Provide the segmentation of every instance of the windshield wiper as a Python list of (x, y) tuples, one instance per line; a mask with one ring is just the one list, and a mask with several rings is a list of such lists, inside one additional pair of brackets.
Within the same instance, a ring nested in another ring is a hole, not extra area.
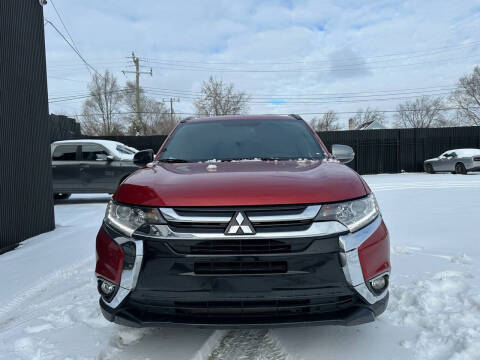
[(187, 163), (191, 161), (189, 161), (184, 159), (170, 158), (164, 158), (166, 159), (161, 159), (157, 160), (160, 162), (171, 163)]

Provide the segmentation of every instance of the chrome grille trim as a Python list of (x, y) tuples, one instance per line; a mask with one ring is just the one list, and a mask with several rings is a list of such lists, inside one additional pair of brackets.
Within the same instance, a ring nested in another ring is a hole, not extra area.
[[(159, 210), (167, 222), (182, 223), (194, 224), (197, 223), (203, 224), (207, 223), (214, 224), (227, 224), (231, 221), (231, 216), (224, 216), (220, 214), (217, 216), (188, 216), (177, 213), (174, 208), (160, 208)], [(294, 214), (274, 215), (257, 215), (248, 217), (251, 222), (258, 223), (275, 223), (313, 220), (318, 213), (322, 205), (311, 205), (306, 207), (301, 213)], [(248, 214), (248, 206), (242, 210)]]
[(311, 220), (315, 218), (319, 211), (322, 205), (313, 205), (311, 206), (307, 206), (302, 213), (298, 214), (284, 215), (277, 215), (279, 216), (271, 215), (249, 216), (249, 221), (256, 223), (277, 222), (300, 221)]
[(164, 218), (168, 222), (191, 223), (226, 223), (230, 222), (231, 216), (184, 216), (179, 214), (172, 208), (159, 208), (160, 211)]
[(223, 233), (182, 233), (173, 231), (168, 225), (151, 225), (154, 233), (146, 234), (138, 232), (137, 234), (143, 237), (163, 239), (169, 240), (182, 239), (186, 240), (191, 239), (195, 240), (204, 239), (212, 240), (221, 239), (276, 239), (306, 237), (320, 237), (349, 232), (349, 230), (342, 224), (336, 221), (324, 221), (322, 222), (313, 222), (308, 229), (296, 231), (265, 232), (243, 235), (226, 235)]

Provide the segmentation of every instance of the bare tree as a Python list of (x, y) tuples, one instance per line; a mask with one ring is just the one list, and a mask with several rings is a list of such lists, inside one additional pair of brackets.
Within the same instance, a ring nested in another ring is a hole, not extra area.
[(200, 92), (200, 96), (196, 99), (195, 103), (196, 113), (199, 115), (205, 115), (209, 116), (222, 115), (237, 114), (246, 113), (248, 110), (248, 103), (250, 99), (246, 93), (238, 91), (235, 91), (233, 84), (226, 84), (222, 81), (210, 76), (208, 80), (203, 82)]
[(472, 74), (466, 75), (459, 79), (456, 90), (453, 93), (450, 98), (452, 102), (457, 108), (457, 118), (463, 123), (473, 125), (480, 125), (480, 66), (475, 66)]
[(88, 86), (90, 97), (83, 103), (82, 119), (81, 124), (83, 133), (87, 135), (119, 135), (123, 133), (123, 125), (120, 113), (122, 105), (123, 96), (122, 91), (118, 85), (116, 78), (107, 70), (103, 76), (94, 73)]
[(128, 114), (125, 117), (125, 121), (128, 125), (128, 133), (133, 134), (147, 135), (162, 134), (168, 134), (173, 128), (176, 125), (177, 119), (176, 117), (170, 117), (170, 112), (163, 103), (151, 98), (146, 95), (144, 89), (140, 87), (139, 92), (140, 101), (139, 101), (141, 116), (140, 121), (137, 125), (136, 116), (136, 107), (135, 84), (130, 81), (126, 83), (126, 90), (124, 93), (124, 101), (125, 105), (128, 110)]
[(354, 129), (365, 123), (372, 121), (376, 121), (382, 124), (384, 123), (385, 119), (385, 114), (375, 109), (370, 109), (368, 106), (365, 110), (361, 109), (358, 110), (353, 118), (353, 125)]
[(397, 112), (395, 115), (395, 126), (401, 128), (425, 128), (447, 126), (449, 121), (443, 115), (444, 108), (443, 99), (436, 97), (423, 96), (411, 101), (406, 101), (398, 105), (397, 106)]
[(314, 130), (318, 132), (323, 131), (335, 131), (340, 129), (340, 125), (338, 123), (338, 117), (335, 111), (331, 110), (326, 113), (320, 118), (318, 118), (314, 117), (311, 121), (311, 125)]
[(144, 108), (145, 106), (144, 120), (146, 127), (145, 135), (149, 135), (158, 134), (165, 135), (169, 133), (175, 126), (180, 119), (175, 116), (175, 113), (171, 118), (170, 112), (167, 108), (163, 103), (147, 97), (145, 100)]

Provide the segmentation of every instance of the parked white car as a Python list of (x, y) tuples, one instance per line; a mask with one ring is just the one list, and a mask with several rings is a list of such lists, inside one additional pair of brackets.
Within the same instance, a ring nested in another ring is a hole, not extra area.
[(430, 159), (424, 161), (424, 168), (426, 173), (445, 172), (450, 172), (458, 174), (465, 174), (469, 171), (480, 171), (480, 149), (473, 149), (459, 149), (449, 150), (443, 153), (438, 157)]

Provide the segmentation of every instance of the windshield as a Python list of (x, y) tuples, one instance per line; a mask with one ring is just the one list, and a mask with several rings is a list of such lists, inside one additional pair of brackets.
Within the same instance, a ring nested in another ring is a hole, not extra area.
[(226, 161), (248, 159), (280, 160), (295, 159), (320, 159), (324, 157), (324, 153), (319, 143), (305, 123), (298, 120), (238, 120), (190, 122), (182, 124), (177, 128), (160, 155), (159, 161), (184, 162), (194, 162), (212, 160)]

